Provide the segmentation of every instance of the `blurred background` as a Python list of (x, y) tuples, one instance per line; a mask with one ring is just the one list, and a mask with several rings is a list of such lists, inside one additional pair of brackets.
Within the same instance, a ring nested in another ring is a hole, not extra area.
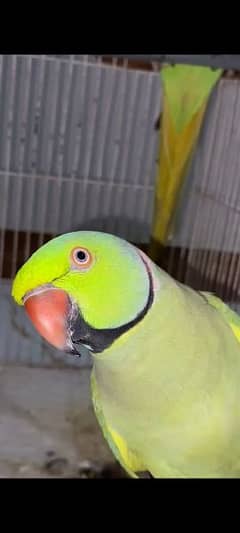
[(240, 267), (240, 56), (165, 56), (1, 55), (0, 60), (0, 477), (62, 476), (83, 477), (123, 477), (123, 473), (115, 464), (93, 414), (89, 391), (90, 360), (87, 355), (78, 360), (63, 355), (50, 347), (36, 334), (21, 308), (17, 307), (11, 299), (11, 282), (17, 270), (33, 251), (55, 235), (80, 229), (94, 229), (116, 234), (139, 246), (176, 278), (197, 289), (214, 291), (235, 309), (239, 310)]

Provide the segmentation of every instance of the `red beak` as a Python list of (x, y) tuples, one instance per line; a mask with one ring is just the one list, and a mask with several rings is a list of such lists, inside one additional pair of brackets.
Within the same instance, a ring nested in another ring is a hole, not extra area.
[(28, 316), (32, 322), (39, 334), (52, 345), (57, 348), (64, 351), (70, 351), (71, 341), (68, 331), (68, 317), (71, 306), (70, 300), (67, 294), (64, 290), (47, 287), (31, 293), (25, 297), (24, 305)]

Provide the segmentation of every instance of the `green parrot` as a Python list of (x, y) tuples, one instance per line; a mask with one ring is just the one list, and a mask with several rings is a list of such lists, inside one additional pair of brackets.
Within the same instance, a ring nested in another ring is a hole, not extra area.
[(18, 271), (12, 286), (12, 296), (19, 305), (24, 305), (28, 316), (41, 336), (54, 346), (70, 354), (80, 355), (82, 344), (87, 348), (93, 359), (91, 386), (94, 409), (103, 433), (114, 455), (131, 477), (197, 478), (240, 477), (240, 317), (219, 299), (211, 294), (198, 292), (176, 281), (149, 259), (141, 250), (120, 238), (106, 233), (87, 231), (79, 231), (56, 237), (36, 251)]

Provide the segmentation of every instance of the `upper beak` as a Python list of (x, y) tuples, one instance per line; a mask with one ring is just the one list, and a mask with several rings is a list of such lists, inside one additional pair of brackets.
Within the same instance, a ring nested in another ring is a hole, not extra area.
[(60, 350), (78, 355), (79, 355), (72, 343), (71, 336), (71, 327), (70, 320), (72, 313), (72, 303), (67, 293), (63, 290), (55, 288), (50, 286), (51, 287), (43, 287), (31, 292), (24, 297), (24, 304), (26, 312), (39, 334), (52, 345)]

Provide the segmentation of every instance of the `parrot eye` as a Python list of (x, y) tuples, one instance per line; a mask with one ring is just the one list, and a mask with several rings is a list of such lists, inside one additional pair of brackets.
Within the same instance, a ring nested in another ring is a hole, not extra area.
[(76, 248), (72, 250), (71, 255), (72, 262), (79, 267), (88, 268), (91, 266), (93, 259), (92, 261), (92, 257), (89, 251), (84, 248)]

